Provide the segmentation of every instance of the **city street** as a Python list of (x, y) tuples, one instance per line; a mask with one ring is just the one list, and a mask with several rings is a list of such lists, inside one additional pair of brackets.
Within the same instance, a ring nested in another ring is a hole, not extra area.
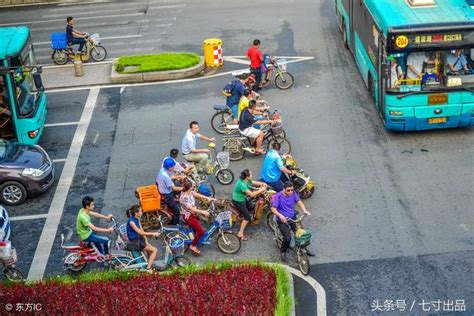
[[(307, 56), (315, 59), (288, 64), (288, 69), (295, 77), (295, 86), (285, 92), (272, 86), (262, 91), (262, 97), (282, 113), (284, 128), (292, 146), (292, 155), (318, 185), (312, 198), (304, 201), (311, 214), (304, 223), (313, 235), (310, 249), (317, 255), (311, 258), (311, 276), (319, 282), (326, 292), (327, 315), (366, 315), (377, 311), (374, 304), (402, 300), (413, 314), (425, 313), (423, 302), (464, 299), (468, 315), (474, 313), (474, 182), (474, 136), (472, 128), (408, 133), (395, 133), (385, 130), (349, 51), (344, 48), (334, 13), (334, 0), (257, 1), (224, 2), (218, 1), (155, 1), (30, 6), (0, 10), (0, 26), (24, 22), (32, 29), (32, 39), (39, 64), (51, 64), (49, 38), (51, 32), (63, 31), (66, 15), (76, 16), (78, 29), (100, 34), (111, 58), (126, 54), (168, 51), (190, 51), (202, 54), (202, 40), (212, 37), (222, 38), (226, 56), (242, 56), (255, 37), (262, 41), (262, 50), (278, 56)], [(172, 82), (139, 86), (127, 85), (119, 87), (48, 91), (48, 124), (40, 143), (55, 162), (57, 184), (44, 195), (8, 209), (12, 221), (12, 242), (18, 251), (19, 267), (27, 273), (45, 266), (45, 276), (62, 273), (61, 234), (75, 228), (76, 216), (83, 196), (91, 194), (104, 214), (113, 213), (121, 223), (125, 221), (125, 209), (138, 202), (133, 193), (138, 186), (152, 184), (162, 161), (171, 148), (178, 147), (190, 121), (197, 120), (204, 135), (217, 137), (217, 149), (221, 150), (223, 141), (209, 126), (213, 105), (226, 103), (221, 90), (232, 77), (228, 75), (185, 82)], [(278, 262), (279, 253), (272, 235), (263, 222), (256, 226), (248, 226), (249, 241), (244, 242), (241, 251), (233, 256), (224, 255), (213, 245), (202, 248), (203, 256), (191, 260), (202, 262), (210, 260), (255, 258)], [(258, 178), (263, 158), (246, 156), (244, 160), (230, 163), (236, 177), (243, 168), (250, 168)], [(306, 301), (315, 300), (303, 284), (295, 290), (305, 301), (297, 301), (296, 315), (313, 315), (317, 312)], [(230, 198), (233, 186), (221, 186), (213, 179), (218, 196)], [(54, 239), (51, 250), (47, 246), (47, 235)], [(243, 12), (251, 8), (252, 16)]]

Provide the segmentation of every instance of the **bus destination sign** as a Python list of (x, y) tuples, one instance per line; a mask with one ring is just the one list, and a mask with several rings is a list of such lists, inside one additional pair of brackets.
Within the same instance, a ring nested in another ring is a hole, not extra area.
[(390, 49), (399, 51), (423, 48), (463, 45), (468, 45), (474, 42), (474, 32), (467, 32), (460, 31), (456, 32), (436, 33), (406, 33), (390, 34)]

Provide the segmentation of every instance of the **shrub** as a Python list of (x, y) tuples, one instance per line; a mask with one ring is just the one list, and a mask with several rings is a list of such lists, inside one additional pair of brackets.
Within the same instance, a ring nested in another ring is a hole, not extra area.
[[(120, 73), (137, 73), (155, 71), (165, 71), (182, 69), (191, 67), (199, 63), (201, 59), (197, 54), (191, 53), (162, 53), (160, 54), (137, 55), (129, 56), (124, 56), (119, 58), (116, 65), (116, 71)], [(126, 67), (131, 67), (132, 69), (127, 70)]]

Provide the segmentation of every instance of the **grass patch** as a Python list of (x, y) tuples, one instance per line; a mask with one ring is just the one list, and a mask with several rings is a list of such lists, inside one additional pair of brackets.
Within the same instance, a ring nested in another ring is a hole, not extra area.
[(200, 56), (194, 53), (162, 53), (158, 54), (138, 55), (120, 57), (117, 62), (116, 67), (116, 72), (125, 74), (130, 73), (138, 73), (156, 71), (166, 71), (184, 69), (197, 65), (200, 61)]

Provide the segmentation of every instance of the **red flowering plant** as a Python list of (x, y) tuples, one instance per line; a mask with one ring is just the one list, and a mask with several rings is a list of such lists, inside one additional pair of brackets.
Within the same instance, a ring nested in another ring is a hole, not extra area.
[[(33, 302), (41, 305), (41, 311), (36, 310), (35, 314), (42, 314), (46, 315), (61, 314), (79, 315), (88, 314), (113, 315), (121, 314), (134, 315), (267, 315), (287, 315), (291, 307), (292, 301), (287, 294), (288, 280), (281, 267), (252, 262), (233, 264), (228, 263), (210, 264), (203, 267), (192, 266), (166, 273), (152, 275), (140, 273), (110, 272), (91, 272), (80, 275), (77, 279), (62, 277), (31, 284), (0, 284), (0, 309), (5, 311), (5, 305), (26, 302)], [(11, 313), (17, 312), (13, 309)]]

